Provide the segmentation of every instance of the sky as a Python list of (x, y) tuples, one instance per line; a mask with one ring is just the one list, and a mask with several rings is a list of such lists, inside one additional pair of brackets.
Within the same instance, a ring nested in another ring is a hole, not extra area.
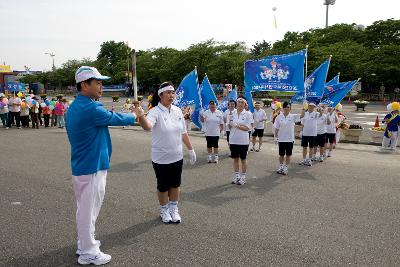
[[(243, 40), (249, 47), (257, 41), (267, 40), (272, 42), (283, 38), (285, 31), (303, 31), (313, 28), (323, 28), (325, 24), (325, 11), (324, 0), (203, 0), (199, 1), (185, 0), (0, 0), (0, 16), (3, 22), (0, 33), (0, 64), (7, 63), (14, 70), (23, 70), (26, 65), (32, 70), (50, 70), (52, 66), (52, 59), (46, 52), (54, 53), (56, 68), (69, 59), (96, 58), (101, 43), (110, 40), (128, 42), (130, 47), (140, 50), (162, 47), (184, 49), (193, 44), (210, 39), (231, 43)], [(367, 26), (378, 20), (385, 20), (391, 18), (400, 19), (400, 0), (390, 0), (370, 1), (364, 0), (336, 0), (335, 5), (329, 7), (329, 24), (344, 23), (354, 23)], [(275, 14), (278, 28), (274, 27), (273, 18)], [(272, 7), (276, 7), (275, 13)]]

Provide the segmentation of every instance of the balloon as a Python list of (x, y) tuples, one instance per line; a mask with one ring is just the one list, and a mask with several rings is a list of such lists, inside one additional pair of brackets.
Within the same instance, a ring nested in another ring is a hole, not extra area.
[(43, 109), (44, 107), (45, 109), (46, 105), (45, 103), (41, 103), (40, 105)]
[(32, 97), (28, 96), (25, 98), (26, 102), (30, 103), (31, 102), (31, 98)]
[(387, 109), (389, 112), (393, 111), (392, 104), (393, 103), (391, 103), (387, 105)]
[(50, 104), (49, 100), (46, 99), (45, 102), (45, 103), (48, 107)]
[(275, 103), (277, 110), (279, 107), (280, 109), (282, 105), (281, 102), (277, 102)]
[(399, 110), (400, 108), (400, 103), (398, 102), (393, 102), (391, 105), (393, 110)]
[(306, 102), (304, 102), (303, 107), (306, 111), (308, 108), (308, 103)]
[(20, 92), (18, 92), (17, 95), (18, 97), (22, 97), (23, 94)]
[(57, 101), (52, 100), (50, 103), (50, 105), (51, 105), (55, 106), (56, 102)]
[(32, 105), (36, 105), (37, 101), (36, 103), (36, 100), (32, 100)]
[(49, 108), (51, 111), (54, 110), (54, 105), (50, 105)]

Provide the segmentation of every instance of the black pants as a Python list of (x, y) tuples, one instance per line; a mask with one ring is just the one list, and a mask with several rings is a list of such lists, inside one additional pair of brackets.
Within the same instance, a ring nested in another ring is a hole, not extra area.
[(50, 118), (50, 114), (43, 114), (44, 122), (45, 127), (49, 127)]
[(14, 120), (15, 117), (15, 122), (17, 126), (18, 127), (22, 126), (20, 124), (20, 112), (9, 112), (9, 123), (8, 127), (11, 127), (11, 125)]
[(29, 127), (29, 115), (25, 116), (20, 116), (20, 119), (22, 127)]

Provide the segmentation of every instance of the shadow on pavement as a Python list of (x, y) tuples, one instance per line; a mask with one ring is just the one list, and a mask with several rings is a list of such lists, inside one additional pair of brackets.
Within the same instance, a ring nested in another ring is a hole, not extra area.
[[(2, 261), (0, 262), (0, 266), (74, 266), (80, 266), (77, 264), (76, 245), (70, 245), (56, 250), (50, 251), (40, 255), (24, 258), (19, 258)], [(106, 251), (116, 246), (120, 246), (126, 244), (130, 244), (135, 242), (133, 239), (151, 230), (152, 229), (161, 225), (160, 220), (157, 218), (149, 221), (138, 224), (125, 229), (119, 232), (113, 233), (99, 237), (102, 243), (102, 250)]]

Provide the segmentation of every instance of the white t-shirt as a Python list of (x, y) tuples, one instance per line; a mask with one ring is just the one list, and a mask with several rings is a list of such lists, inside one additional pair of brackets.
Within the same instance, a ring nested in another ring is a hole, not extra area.
[(331, 124), (327, 124), (326, 130), (327, 128), (327, 133), (334, 134), (336, 133), (336, 121), (335, 123), (336, 116), (336, 112), (332, 112), (332, 114), (328, 113), (327, 114), (328, 119), (329, 117), (330, 123)]
[(302, 123), (304, 126), (302, 131), (302, 135), (305, 136), (317, 136), (317, 121), (319, 113), (315, 112), (317, 111), (310, 112), (306, 111), (304, 116), (302, 119)]
[(274, 128), (279, 130), (278, 131), (278, 136), (279, 142), (294, 142), (295, 139), (294, 132), (295, 123), (299, 121), (300, 121), (300, 115), (298, 114), (290, 114), (290, 113), (286, 116), (285, 116), (282, 111), (276, 118), (274, 124)]
[[(239, 129), (236, 127), (232, 127), (230, 133), (229, 144), (246, 145), (250, 144), (249, 143), (249, 135), (248, 131), (244, 131)], [(233, 113), (232, 118), (232, 123), (233, 125), (237, 124), (248, 127), (251, 130), (252, 116), (251, 112), (244, 110), (239, 114), (237, 110), (236, 109)], [(228, 121), (230, 118), (230, 116), (228, 116)]]
[(213, 112), (210, 111), (212, 110), (208, 110), (203, 113), (204, 121), (203, 125), (205, 126), (205, 136), (219, 136), (220, 134), (220, 126), (224, 124), (223, 119), (223, 114), (220, 110), (216, 110)]
[(232, 111), (229, 109), (227, 109), (224, 113), (224, 121), (226, 121), (225, 126), (226, 131), (230, 132), (228, 131), (230, 131), (229, 126), (229, 121), (228, 116), (230, 116), (232, 118), (233, 111), (236, 111), (236, 109), (233, 109)]
[(148, 112), (147, 117), (152, 126), (152, 150), (151, 157), (153, 162), (160, 164), (168, 164), (176, 162), (183, 159), (182, 144), (182, 134), (186, 133), (186, 129), (183, 114), (180, 108), (173, 105), (171, 106), (170, 110), (160, 103)]
[(254, 122), (254, 128), (257, 129), (264, 129), (265, 125), (265, 121), (261, 121), (267, 119), (267, 116), (264, 110), (260, 108), (258, 111), (255, 109), (253, 114)]
[[(8, 102), (9, 110), (11, 112), (20, 112), (20, 108), (20, 104), (22, 104), (22, 102), (20, 98), (16, 97), (14, 98), (10, 98)], [(19, 104), (19, 105), (15, 105), (15, 106), (12, 104)]]
[(317, 126), (317, 134), (319, 135), (321, 134), (325, 134), (327, 130), (327, 115), (323, 113), (321, 114), (318, 113)]

